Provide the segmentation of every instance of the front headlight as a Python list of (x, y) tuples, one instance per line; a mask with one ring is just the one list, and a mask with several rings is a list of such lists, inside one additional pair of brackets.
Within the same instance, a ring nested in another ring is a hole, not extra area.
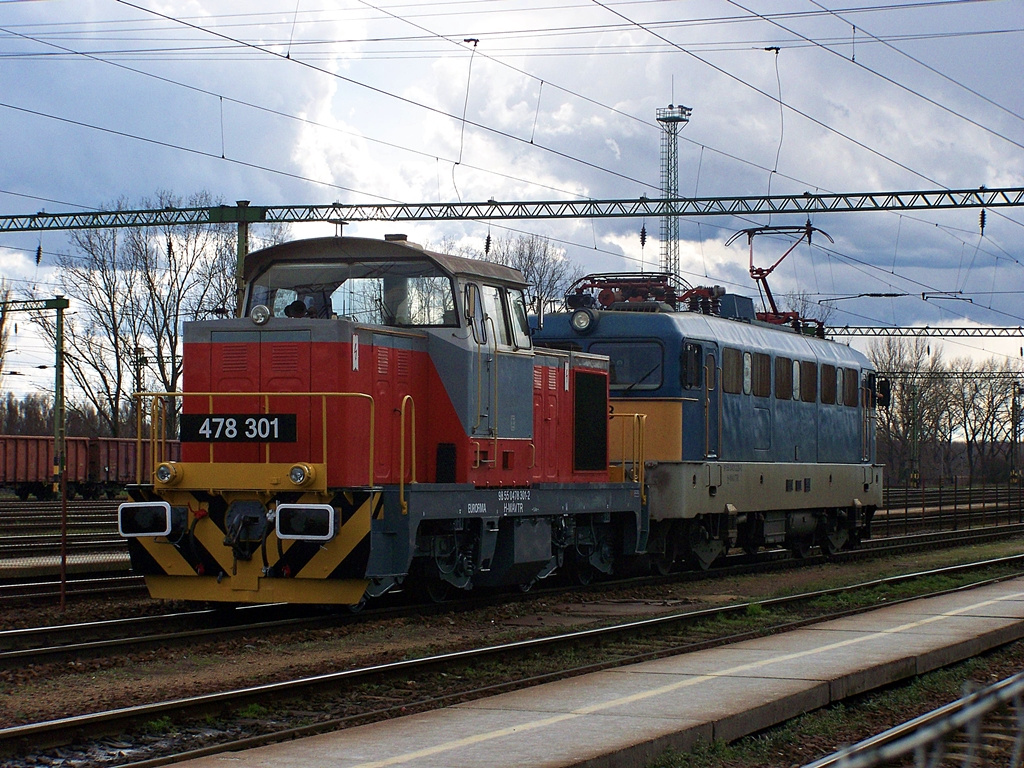
[(596, 326), (597, 315), (592, 309), (586, 308), (581, 308), (574, 311), (570, 318), (570, 323), (574, 331), (580, 334), (586, 334), (592, 332)]
[(253, 308), (250, 314), (250, 318), (256, 325), (263, 325), (269, 320), (272, 314), (269, 308), (266, 305), (260, 304)]
[(165, 462), (160, 464), (157, 468), (155, 474), (156, 480), (161, 483), (167, 485), (172, 485), (180, 481), (182, 474), (174, 464)]
[(292, 466), (289, 471), (289, 479), (295, 486), (303, 486), (313, 482), (315, 475), (314, 469), (309, 464), (300, 463)]

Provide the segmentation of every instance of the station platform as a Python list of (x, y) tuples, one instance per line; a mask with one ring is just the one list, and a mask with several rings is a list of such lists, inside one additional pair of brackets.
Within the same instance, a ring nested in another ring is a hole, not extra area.
[(384, 768), (388, 766), (413, 766), (417, 768), (507, 768), (532, 767), (641, 768), (669, 747), (686, 751), (699, 740), (733, 740), (851, 696), (948, 665), (1024, 637), (1024, 577), (995, 584), (891, 606), (781, 634), (586, 675), (428, 712), (236, 753), (227, 753), (178, 764), (190, 768), (296, 768), (322, 764), (340, 768)]

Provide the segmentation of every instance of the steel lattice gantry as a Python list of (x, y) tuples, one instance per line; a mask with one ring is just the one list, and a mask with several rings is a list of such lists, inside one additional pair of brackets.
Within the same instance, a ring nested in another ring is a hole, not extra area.
[(892, 211), (1016, 207), (1024, 206), (1024, 187), (1010, 188), (828, 194), (809, 193), (771, 196), (592, 200), (517, 202), (416, 203), (303, 205), (299, 206), (253, 206), (242, 200), (235, 206), (56, 213), (42, 212), (17, 216), (0, 216), (0, 232), (59, 230), (178, 225), (271, 222), (318, 222), (559, 219), (582, 218), (636, 218), (648, 216), (708, 216), (798, 213), (802, 214), (865, 211)]
[(833, 337), (853, 336), (872, 337), (927, 337), (950, 338), (1011, 338), (1024, 337), (1024, 327), (981, 327), (967, 326), (945, 327), (892, 327), (870, 326), (847, 326), (837, 327), (829, 326), (826, 331), (827, 335)]

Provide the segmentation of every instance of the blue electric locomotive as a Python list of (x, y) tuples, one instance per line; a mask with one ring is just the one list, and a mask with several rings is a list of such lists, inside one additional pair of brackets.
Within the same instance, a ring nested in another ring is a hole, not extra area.
[[(820, 338), (820, 329), (792, 319), (785, 326), (757, 320), (750, 298), (727, 294), (720, 287), (689, 289), (665, 274), (589, 275), (569, 289), (566, 312), (546, 316), (535, 335), (536, 344), (609, 357), (611, 409), (615, 414), (638, 414), (644, 421), (646, 467), (651, 525), (648, 551), (663, 571), (683, 562), (705, 568), (734, 545), (751, 552), (765, 546), (786, 546), (801, 556), (816, 544), (833, 553), (869, 535), (871, 518), (882, 499), (882, 469), (875, 462), (876, 374), (868, 358), (850, 347)], [(618, 434), (612, 429), (610, 452), (616, 454)]]

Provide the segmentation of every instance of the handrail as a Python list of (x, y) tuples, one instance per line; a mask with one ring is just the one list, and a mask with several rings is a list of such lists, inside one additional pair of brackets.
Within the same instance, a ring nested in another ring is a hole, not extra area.
[[(158, 420), (150, 431), (151, 457), (150, 473), (154, 472), (167, 454), (167, 413), (166, 398), (207, 397), (208, 413), (213, 413), (214, 398), (225, 397), (263, 397), (263, 413), (269, 413), (269, 401), (271, 397), (297, 397), (320, 398), (321, 406), (322, 462), (327, 463), (328, 434), (327, 415), (327, 398), (355, 398), (370, 401), (368, 486), (374, 486), (375, 446), (375, 400), (370, 394), (356, 392), (254, 392), (136, 392), (131, 396), (137, 400), (137, 455), (141, 455), (143, 436), (143, 407), (145, 399), (150, 398), (153, 418)], [(142, 484), (142, 461), (136, 461), (136, 482)], [(267, 442), (263, 463), (269, 463), (270, 447)], [(210, 463), (213, 463), (213, 442), (210, 446)]]
[(494, 446), (493, 466), (497, 467), (499, 447), (498, 443), (500, 422), (499, 418), (498, 397), (499, 388), (498, 383), (498, 364), (499, 360), (498, 337), (495, 324), (493, 319), (488, 313), (484, 319), (490, 326), (493, 345), (493, 354), (491, 372), (493, 389), (490, 413), (490, 420)]
[[(645, 456), (646, 449), (645, 434), (647, 413), (612, 413), (609, 419), (621, 419), (621, 431), (620, 444), (622, 452), (621, 460), (624, 476), (626, 464), (631, 463), (631, 479), (639, 483), (641, 490), (641, 503), (646, 504), (645, 469), (646, 465)], [(631, 454), (631, 461), (627, 463), (625, 430), (627, 424), (632, 424), (632, 438), (630, 442)]]
[(411, 394), (406, 394), (403, 398), (400, 410), (400, 452), (399, 475), (399, 496), (402, 515), (408, 514), (408, 504), (405, 494), (405, 434), (406, 408), (407, 402), (411, 407), (411, 484), (416, 484), (416, 439), (415, 416), (415, 403)]

